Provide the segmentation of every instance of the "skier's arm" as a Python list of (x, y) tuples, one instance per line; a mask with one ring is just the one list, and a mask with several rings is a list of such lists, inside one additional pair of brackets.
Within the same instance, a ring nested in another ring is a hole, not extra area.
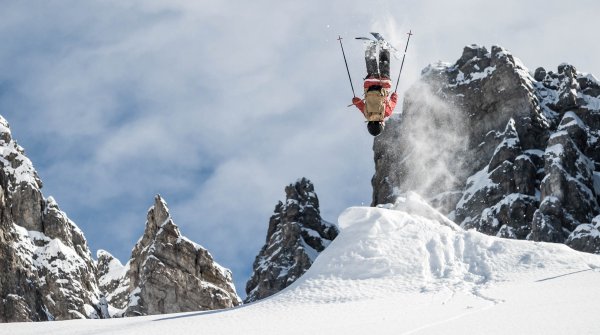
[(357, 97), (354, 97), (352, 100), (352, 104), (357, 107), (360, 111), (364, 113), (364, 104), (363, 100)]
[(385, 117), (389, 117), (392, 113), (397, 103), (397, 93), (395, 92), (394, 91), (391, 95), (386, 107), (385, 112)]

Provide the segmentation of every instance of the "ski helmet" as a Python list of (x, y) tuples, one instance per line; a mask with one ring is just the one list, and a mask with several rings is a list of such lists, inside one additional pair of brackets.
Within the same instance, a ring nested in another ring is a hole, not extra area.
[(373, 136), (378, 136), (383, 130), (384, 126), (382, 122), (376, 121), (369, 121), (367, 124), (368, 132)]

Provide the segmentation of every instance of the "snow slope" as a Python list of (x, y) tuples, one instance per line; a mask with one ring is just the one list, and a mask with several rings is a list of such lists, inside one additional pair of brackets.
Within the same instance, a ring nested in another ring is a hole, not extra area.
[(417, 195), (411, 194), (386, 208), (355, 207), (347, 209), (339, 218), (340, 234), (318, 258), (306, 274), (285, 290), (270, 298), (230, 310), (106, 320), (79, 320), (75, 321), (0, 325), (0, 334), (145, 334), (311, 334), (600, 334), (600, 325), (596, 313), (600, 306), (600, 256), (576, 252), (563, 245), (503, 239), (461, 229), (424, 203)]

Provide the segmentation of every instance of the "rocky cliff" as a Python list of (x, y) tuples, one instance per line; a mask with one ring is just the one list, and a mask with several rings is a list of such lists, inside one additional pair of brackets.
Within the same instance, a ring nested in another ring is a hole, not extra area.
[(144, 315), (229, 308), (241, 304), (241, 300), (237, 295), (233, 284), (231, 272), (217, 264), (206, 249), (183, 236), (171, 218), (166, 204), (160, 196), (156, 196), (154, 205), (148, 212), (145, 231), (142, 237), (134, 247), (129, 264), (128, 274), (130, 295), (125, 312), (126, 316)]
[(280, 291), (292, 283), (308, 270), (319, 253), (323, 251), (338, 234), (338, 230), (335, 225), (325, 221), (320, 217), (319, 202), (312, 183), (305, 177), (285, 187), (286, 198), (285, 203), (280, 202), (276, 205), (274, 213), (270, 218), (265, 245), (261, 249), (253, 265), (253, 273), (247, 283), (246, 288), (247, 297), (245, 301), (250, 302), (262, 299)]
[(532, 73), (516, 58), (503, 48), (494, 45), (489, 52), (485, 47), (473, 45), (465, 48), (461, 57), (454, 64), (438, 63), (424, 68), (421, 80), (406, 92), (401, 116), (390, 119), (385, 131), (374, 143), (376, 172), (373, 178), (373, 205), (391, 202), (400, 194), (409, 191), (417, 191), (461, 226), (504, 237), (566, 243), (575, 249), (600, 253), (600, 209), (598, 205), (600, 192), (600, 84), (594, 76), (577, 71), (573, 65), (561, 64), (555, 72), (539, 68)]
[(62, 320), (77, 318), (95, 318), (107, 316), (106, 306), (101, 298), (95, 274), (96, 269), (84, 236), (80, 229), (61, 211), (52, 197), (44, 198), (41, 192), (42, 184), (31, 162), (24, 154), (24, 150), (13, 139), (7, 122), (0, 115), (0, 322)]

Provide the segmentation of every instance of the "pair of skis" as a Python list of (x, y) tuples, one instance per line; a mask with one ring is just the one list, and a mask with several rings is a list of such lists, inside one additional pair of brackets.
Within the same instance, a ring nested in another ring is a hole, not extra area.
[[(371, 43), (379, 43), (382, 48), (390, 50), (396, 59), (399, 59), (399, 51), (392, 45), (388, 41), (384, 39), (382, 35), (376, 32), (371, 32), (371, 35), (373, 35), (374, 39), (367, 37), (357, 37), (354, 39), (368, 41)], [(401, 65), (396, 85), (394, 92), (396, 92), (398, 87), (401, 74), (410, 38), (413, 34), (412, 31), (409, 31), (407, 41), (402, 59)], [(345, 54), (341, 40), (342, 40), (341, 36), (338, 36), (344, 59), (350, 83), (352, 90), (353, 96), (356, 96), (353, 86)]]
[[(376, 32), (372, 32), (369, 34), (373, 35), (374, 39), (367, 37), (357, 37), (354, 39), (365, 41), (369, 43), (375, 43), (379, 44), (382, 48), (389, 50), (396, 59), (400, 59), (400, 54), (398, 50), (385, 39), (384, 39), (382, 35)], [(412, 35), (412, 32), (408, 34)]]

